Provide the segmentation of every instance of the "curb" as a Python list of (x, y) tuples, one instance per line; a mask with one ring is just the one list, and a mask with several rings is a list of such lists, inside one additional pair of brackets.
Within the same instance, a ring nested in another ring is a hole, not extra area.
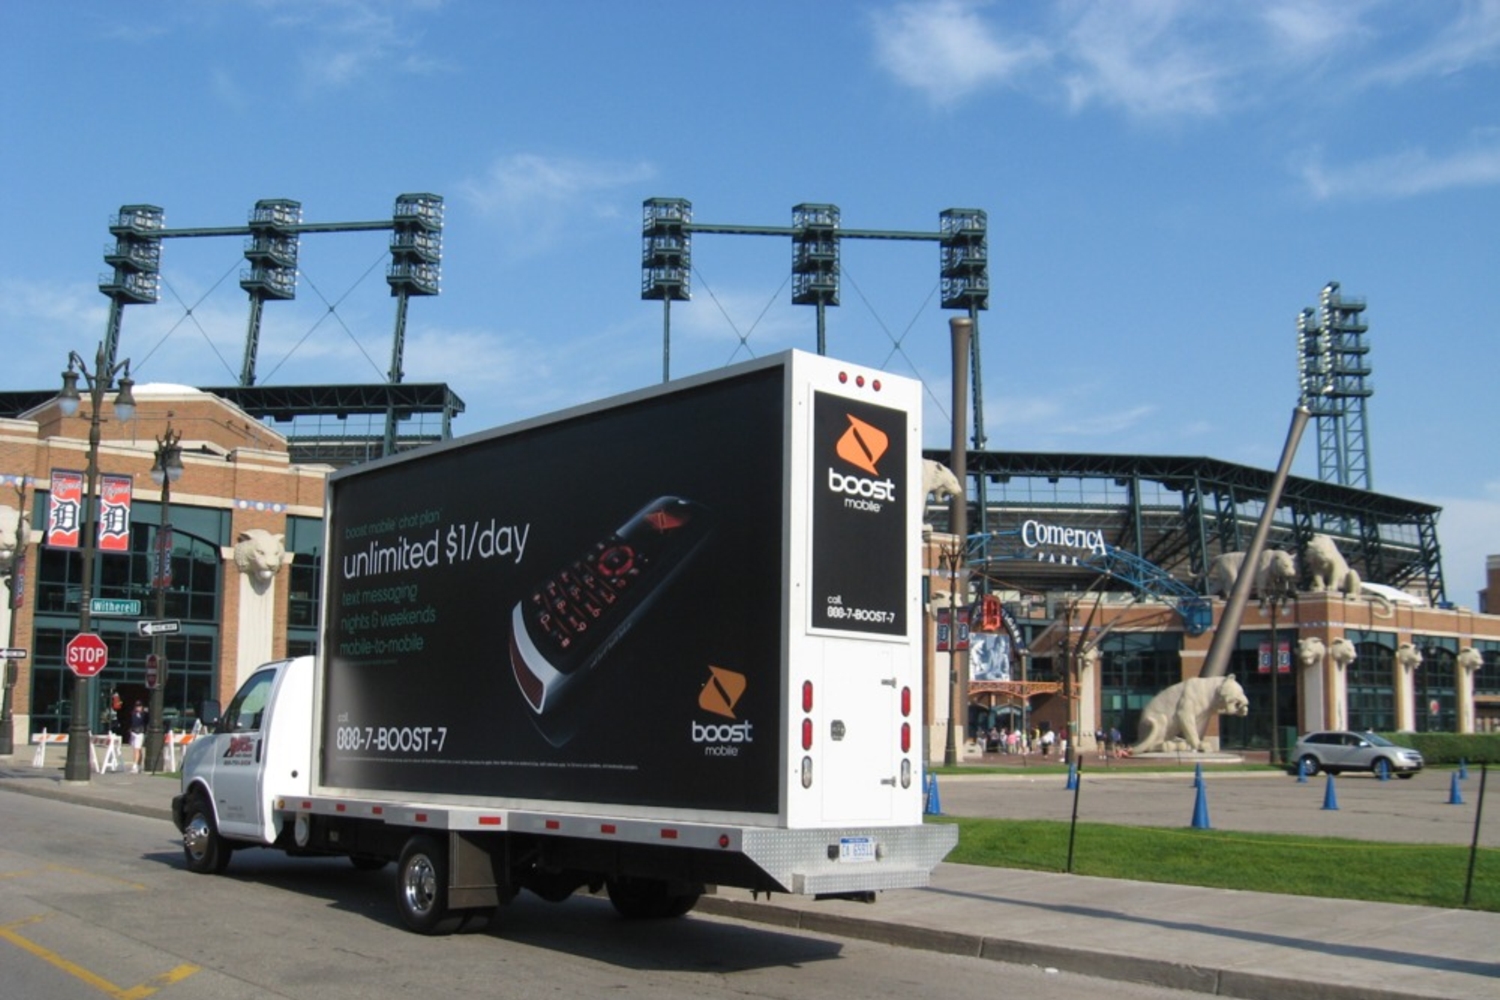
[(928, 929), (832, 913), (819, 913), (763, 902), (745, 902), (704, 895), (693, 911), (814, 933), (829, 934), (895, 946), (1056, 970), (1103, 979), (1130, 982), (1245, 1000), (1432, 1000), (1431, 995), (1348, 986), (1331, 982), (1299, 980), (1226, 968), (1180, 963), (1078, 947), (1045, 944), (960, 932)]
[(77, 805), (154, 819), (172, 820), (170, 808), (140, 805), (131, 803), (106, 800), (94, 795), (71, 792), (64, 787), (33, 786), (14, 781), (0, 781), (0, 790)]

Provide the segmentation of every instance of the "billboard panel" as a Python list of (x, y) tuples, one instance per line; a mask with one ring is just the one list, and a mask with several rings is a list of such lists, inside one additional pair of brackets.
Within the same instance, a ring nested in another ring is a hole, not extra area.
[(454, 445), (410, 461), (358, 470), (331, 480), (322, 762), (323, 786), (691, 807), (767, 813), (777, 812), (783, 533), (785, 371), (771, 366), (732, 378)]

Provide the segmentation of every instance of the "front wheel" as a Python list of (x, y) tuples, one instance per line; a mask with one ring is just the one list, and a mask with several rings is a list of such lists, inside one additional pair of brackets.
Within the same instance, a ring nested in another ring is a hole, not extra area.
[(187, 821), (182, 834), (185, 861), (189, 870), (201, 874), (221, 874), (227, 868), (233, 849), (219, 834), (211, 807), (200, 793), (193, 796), (187, 811)]
[(453, 914), (448, 905), (448, 857), (443, 845), (435, 838), (425, 835), (411, 837), (402, 850), (397, 869), (396, 885), (397, 905), (403, 921), (409, 929), (422, 934), (439, 935), (452, 933), (462, 922), (462, 914)]
[(609, 899), (619, 915), (627, 920), (653, 920), (679, 918), (692, 910), (701, 896), (701, 886), (687, 891), (673, 891), (673, 887), (664, 881), (621, 877), (607, 880), (606, 887)]

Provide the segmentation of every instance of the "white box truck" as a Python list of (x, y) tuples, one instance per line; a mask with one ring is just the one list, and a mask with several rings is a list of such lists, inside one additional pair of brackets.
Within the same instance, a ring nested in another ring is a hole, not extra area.
[(666, 917), (684, 914), (710, 886), (844, 898), (923, 884), (956, 841), (956, 827), (923, 823), (920, 386), (912, 380), (794, 351), (334, 472), (327, 480), (319, 652), (257, 669), (185, 756), (174, 814), (193, 871), (221, 872), (235, 851), (252, 846), (350, 858), (358, 868), (396, 863), (396, 900), (406, 925), (419, 932), (444, 933), (528, 890), (550, 901), (602, 888), (624, 917)]

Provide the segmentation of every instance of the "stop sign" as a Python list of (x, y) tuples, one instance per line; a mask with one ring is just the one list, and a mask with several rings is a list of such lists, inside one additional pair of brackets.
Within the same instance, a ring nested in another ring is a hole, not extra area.
[(108, 649), (101, 637), (94, 633), (78, 633), (65, 646), (65, 663), (78, 676), (84, 678), (94, 677), (104, 669), (108, 662)]

